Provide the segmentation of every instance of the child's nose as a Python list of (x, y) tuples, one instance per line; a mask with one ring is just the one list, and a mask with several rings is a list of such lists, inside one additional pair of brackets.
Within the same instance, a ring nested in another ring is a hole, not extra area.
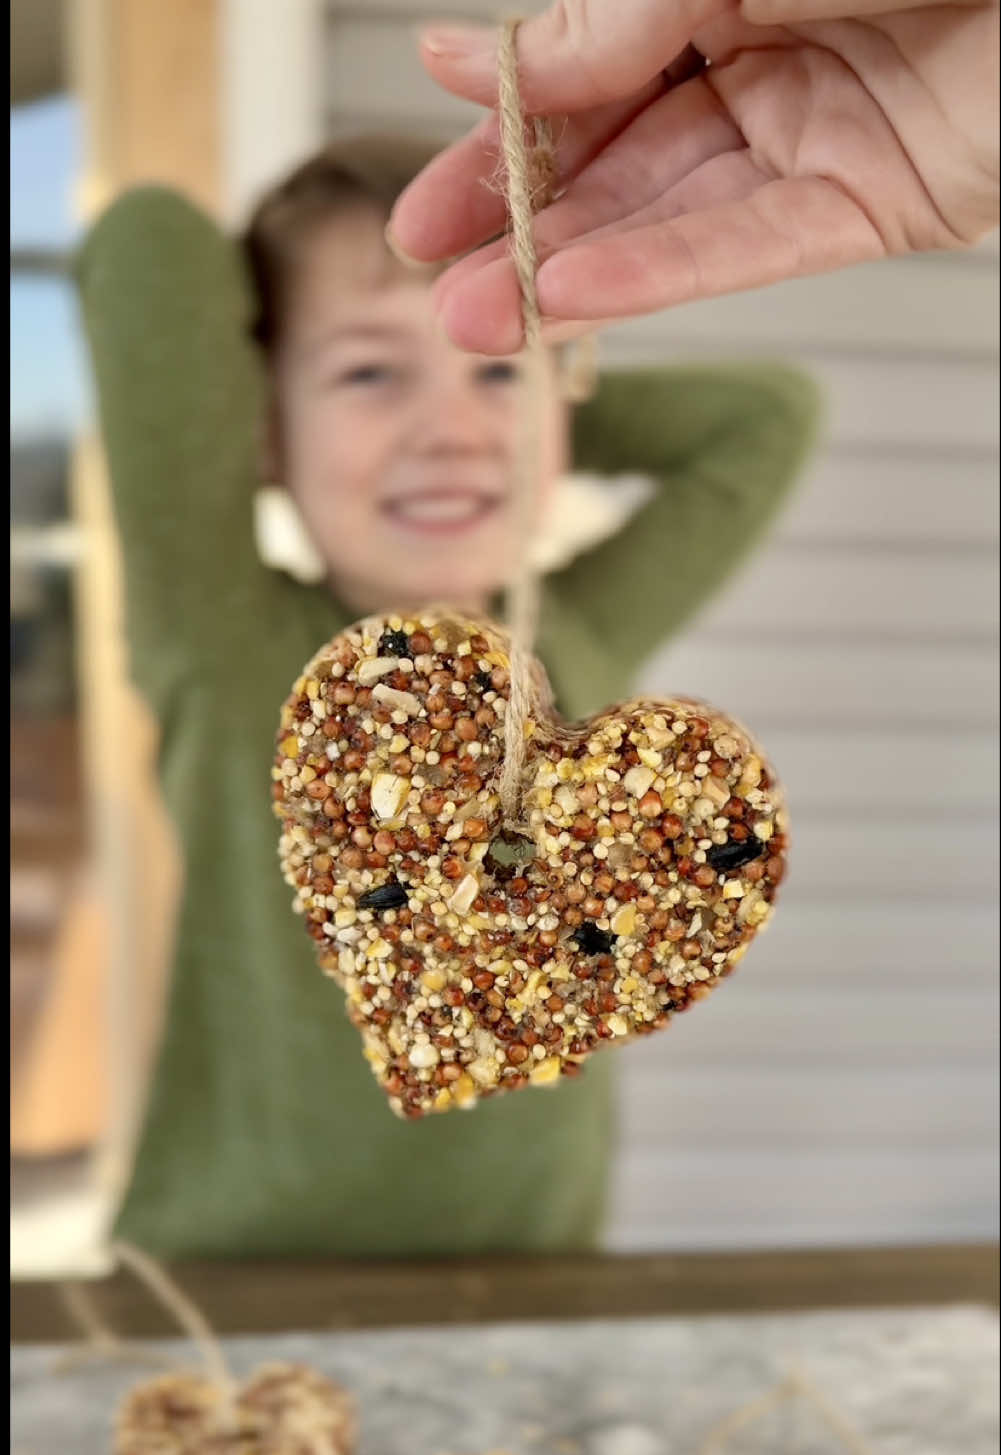
[(423, 447), (448, 452), (478, 451), (488, 449), (495, 445), (496, 421), (473, 385), (463, 380), (441, 380), (434, 384), (422, 402), (419, 426)]

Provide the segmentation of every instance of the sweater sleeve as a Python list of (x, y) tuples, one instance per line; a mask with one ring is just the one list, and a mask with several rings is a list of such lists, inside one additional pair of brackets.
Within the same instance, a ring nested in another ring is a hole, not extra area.
[(801, 373), (779, 367), (678, 369), (617, 374), (603, 380), (596, 398), (578, 412), (575, 424), (575, 467), (604, 473), (637, 472), (652, 476), (658, 486), (654, 495), (619, 534), (578, 558), (550, 582), (550, 590), (586, 622), (598, 641), (626, 669), (633, 673), (664, 638), (686, 621), (719, 587), (760, 536), (777, 511), (803, 463), (816, 430), (818, 403), (815, 388)]
[(166, 674), (218, 659), (241, 613), (259, 612), (265, 577), (254, 546), (252, 505), (260, 392), (259, 367), (247, 330), (249, 291), (237, 249), (210, 219), (178, 195), (162, 188), (146, 187), (129, 192), (111, 206), (91, 231), (77, 260), (77, 283), (96, 384), (99, 415), (123, 557), (127, 622), (133, 674), (139, 686), (155, 697)]

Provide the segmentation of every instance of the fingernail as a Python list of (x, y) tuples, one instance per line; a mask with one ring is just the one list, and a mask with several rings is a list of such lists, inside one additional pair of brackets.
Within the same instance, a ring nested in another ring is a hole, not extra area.
[(385, 228), (384, 235), (386, 246), (396, 261), (407, 267), (421, 266), (418, 260), (414, 258), (403, 249), (396, 238), (392, 228), (392, 224), (388, 223)]
[(420, 44), (433, 55), (444, 58), (461, 59), (482, 55), (491, 51), (495, 44), (495, 30), (486, 26), (433, 26), (420, 30)]

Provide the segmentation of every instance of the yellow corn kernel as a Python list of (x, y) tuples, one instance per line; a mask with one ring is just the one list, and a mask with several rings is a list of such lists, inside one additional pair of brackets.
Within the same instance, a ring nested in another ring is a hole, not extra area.
[(554, 1056), (543, 1060), (533, 1067), (529, 1074), (530, 1080), (534, 1085), (547, 1085), (556, 1082), (560, 1075), (560, 1059)]
[(612, 919), (610, 927), (613, 934), (617, 936), (627, 936), (633, 934), (636, 926), (637, 911), (633, 904), (629, 903), (621, 906)]
[(526, 1004), (530, 1003), (536, 996), (537, 991), (543, 979), (543, 973), (539, 968), (531, 972), (521, 993), (522, 998)]

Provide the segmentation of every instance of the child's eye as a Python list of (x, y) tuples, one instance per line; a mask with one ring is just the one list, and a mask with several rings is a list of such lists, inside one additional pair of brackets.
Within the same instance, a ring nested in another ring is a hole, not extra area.
[(478, 372), (479, 381), (489, 384), (514, 382), (519, 376), (518, 364), (511, 360), (499, 360), (481, 366)]
[(338, 382), (348, 385), (366, 386), (390, 382), (396, 375), (397, 371), (388, 365), (380, 364), (367, 364), (357, 366), (346, 371), (340, 376)]

